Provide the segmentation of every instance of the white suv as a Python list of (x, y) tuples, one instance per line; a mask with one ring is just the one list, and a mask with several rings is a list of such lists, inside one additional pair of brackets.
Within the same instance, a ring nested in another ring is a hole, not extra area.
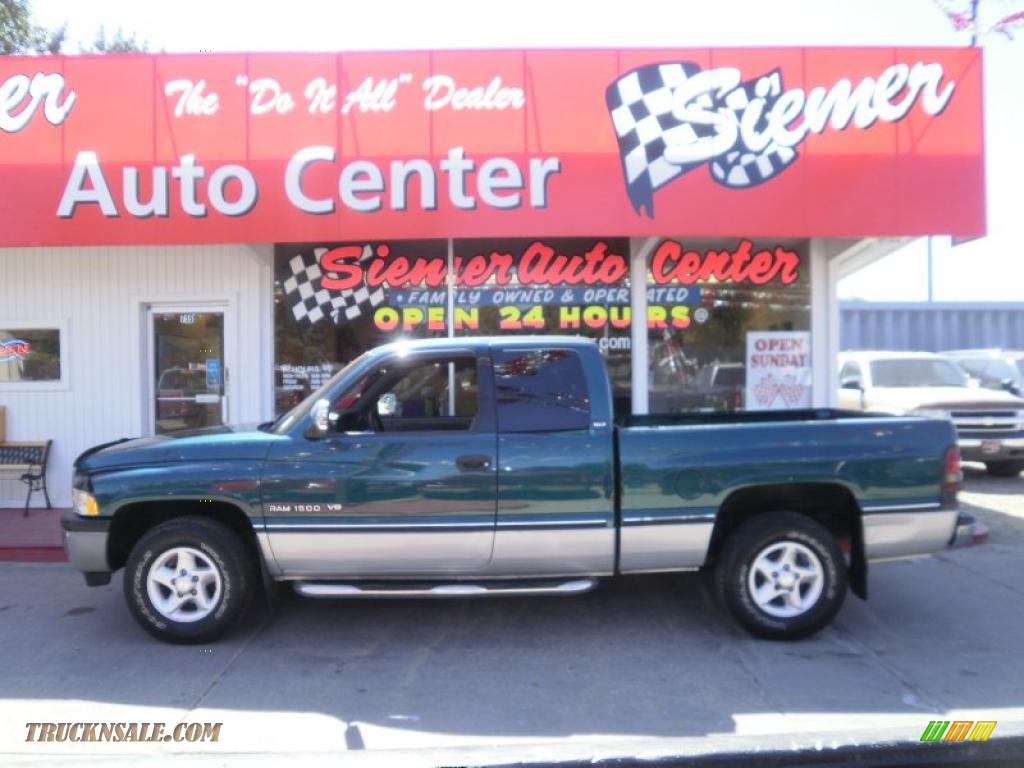
[(983, 462), (991, 475), (1013, 477), (1024, 470), (1024, 400), (1007, 392), (980, 388), (959, 365), (947, 358), (933, 353), (914, 352), (859, 351), (839, 355), (839, 406), (846, 409), (950, 419), (957, 428), (959, 446), (964, 460)]

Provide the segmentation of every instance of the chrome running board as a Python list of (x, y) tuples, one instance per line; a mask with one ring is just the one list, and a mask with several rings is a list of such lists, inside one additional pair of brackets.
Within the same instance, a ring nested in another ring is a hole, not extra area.
[(293, 587), (298, 594), (309, 597), (352, 598), (435, 598), (501, 596), (562, 595), (582, 594), (593, 589), (597, 583), (597, 579), (579, 579), (568, 581), (514, 581), (467, 583), (440, 583), (378, 582), (342, 583), (319, 581), (295, 581)]

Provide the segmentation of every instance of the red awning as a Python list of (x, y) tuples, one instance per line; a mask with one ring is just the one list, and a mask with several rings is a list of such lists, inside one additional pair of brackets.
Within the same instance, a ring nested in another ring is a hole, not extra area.
[(388, 238), (614, 235), (901, 236), (948, 234), (966, 237), (985, 233), (980, 50), (865, 48), (762, 49), (461, 51), (393, 53), (0, 57), (0, 246), (65, 244), (324, 241)]

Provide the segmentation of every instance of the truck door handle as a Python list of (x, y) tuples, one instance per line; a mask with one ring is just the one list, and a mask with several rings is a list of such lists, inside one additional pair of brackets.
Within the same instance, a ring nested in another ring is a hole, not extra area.
[(455, 464), (457, 468), (463, 471), (470, 471), (485, 470), (489, 468), (491, 464), (491, 460), (489, 456), (485, 455), (463, 455), (456, 458)]

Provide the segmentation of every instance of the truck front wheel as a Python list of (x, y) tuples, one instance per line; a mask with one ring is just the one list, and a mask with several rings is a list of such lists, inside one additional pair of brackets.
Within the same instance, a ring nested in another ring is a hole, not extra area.
[(144, 534), (134, 546), (127, 561), (124, 578), (124, 592), (130, 611), (141, 626), (158, 639), (173, 643), (199, 643), (212, 641), (226, 632), (236, 621), (244, 605), (250, 578), (249, 558), (237, 535), (227, 527), (215, 521), (197, 517), (181, 517), (164, 522)]
[(739, 527), (726, 540), (715, 568), (714, 581), (718, 597), (742, 626), (754, 635), (770, 639), (791, 640), (808, 637), (828, 625), (839, 611), (847, 590), (847, 570), (843, 555), (831, 534), (822, 526), (808, 517), (792, 512), (772, 512), (756, 516)]

